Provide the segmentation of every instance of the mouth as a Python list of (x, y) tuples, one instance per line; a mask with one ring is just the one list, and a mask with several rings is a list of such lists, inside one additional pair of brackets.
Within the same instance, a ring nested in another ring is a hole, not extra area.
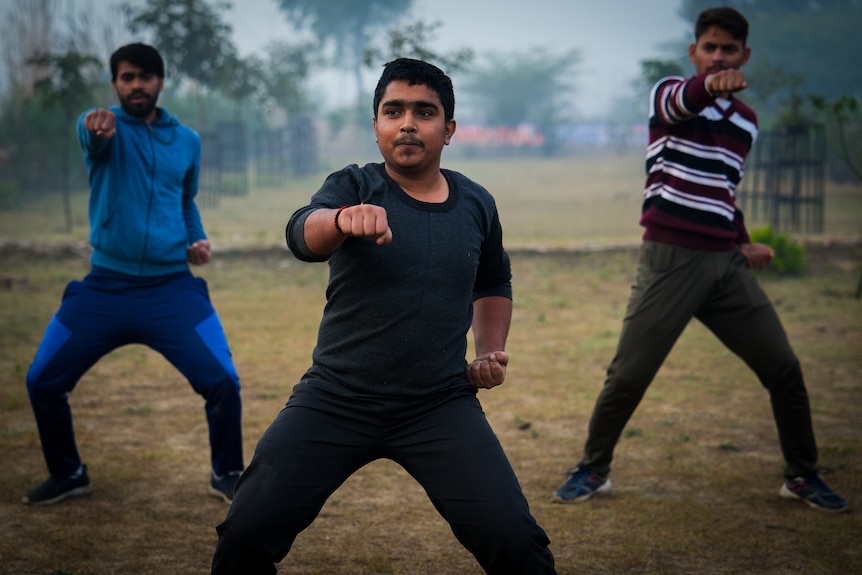
[(422, 147), (422, 143), (418, 140), (406, 138), (407, 139), (396, 140), (395, 144), (396, 146), (415, 147)]

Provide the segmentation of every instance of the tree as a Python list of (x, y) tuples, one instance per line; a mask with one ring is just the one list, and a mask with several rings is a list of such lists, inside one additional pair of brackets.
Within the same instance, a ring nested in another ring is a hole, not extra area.
[(685, 76), (685, 72), (677, 60), (650, 59), (640, 60), (642, 85), (649, 91), (660, 79), (670, 76)]
[(460, 71), (466, 68), (474, 58), (474, 53), (472, 49), (464, 48), (445, 54), (434, 52), (429, 46), (436, 31), (442, 24), (438, 21), (427, 25), (421, 21), (417, 21), (404, 26), (394, 27), (388, 30), (386, 36), (387, 42), (385, 48), (372, 44), (365, 49), (364, 60), (365, 65), (370, 68), (377, 62), (384, 63), (402, 57), (415, 58), (434, 63), (450, 74)]
[[(243, 69), (243, 63), (231, 38), (232, 28), (221, 20), (219, 12), (231, 7), (231, 3), (218, 1), (213, 8), (204, 0), (150, 0), (143, 8), (130, 3), (123, 4), (123, 10), (127, 16), (129, 29), (134, 33), (146, 30), (151, 32), (155, 46), (163, 54), (167, 69), (180, 77), (193, 81), (198, 95), (198, 127), (202, 130), (205, 124), (203, 100), (200, 93), (201, 88), (225, 88), (228, 78), (235, 79), (248, 72)], [(234, 94), (243, 93), (249, 88), (241, 83), (231, 87)]]
[[(820, 95), (810, 95), (810, 101), (816, 112), (825, 117), (826, 123), (836, 128), (840, 156), (858, 183), (862, 181), (862, 144), (860, 144), (859, 134), (862, 130), (862, 118), (859, 113), (860, 107), (858, 100), (851, 96), (842, 96), (832, 100)], [(853, 135), (848, 138), (848, 132)]]
[(259, 102), (265, 107), (281, 109), (288, 116), (297, 115), (307, 110), (309, 105), (305, 89), (305, 83), (313, 67), (324, 62), (316, 43), (312, 42), (289, 43), (285, 42), (275, 42), (266, 46), (266, 59), (261, 65), (268, 71), (263, 75)]
[(550, 54), (543, 47), (528, 51), (505, 54), (497, 53), (486, 55), (483, 64), (470, 68), (463, 89), (481, 103), (476, 107), (486, 123), (493, 126), (515, 127), (527, 123), (535, 125), (545, 136), (545, 153), (551, 154), (556, 148), (555, 128), (562, 122), (569, 119), (563, 111), (572, 109), (568, 99), (573, 93), (572, 70), (581, 60), (577, 49), (558, 54)]
[(54, 15), (56, 11), (56, 0), (14, 0), (0, 4), (0, 61), (5, 73), (0, 85), (5, 87), (4, 92), (14, 99), (18, 92), (28, 95), (36, 82), (46, 72), (27, 63), (35, 54), (43, 54), (52, 51), (54, 40)]
[(384, 29), (411, 9), (413, 0), (365, 0), (361, 2), (354, 0), (275, 0), (280, 9), (297, 28), (308, 26), (315, 35), (324, 43), (331, 42), (335, 50), (334, 56), (335, 62), (351, 70), (354, 76), (357, 92), (357, 103), (361, 102), (365, 96), (362, 77), (365, 51), (375, 33)]
[(71, 126), (80, 110), (90, 99), (92, 91), (98, 80), (98, 74), (102, 69), (100, 60), (95, 56), (79, 52), (73, 46), (64, 53), (43, 53), (32, 58), (28, 63), (48, 71), (47, 75), (35, 83), (34, 88), (44, 99), (44, 104), (48, 107), (60, 107), (65, 125), (59, 134), (61, 166), (60, 174), (61, 180), (61, 188), (67, 232), (71, 232), (73, 228), (70, 197), (70, 166), (69, 159), (71, 144)]

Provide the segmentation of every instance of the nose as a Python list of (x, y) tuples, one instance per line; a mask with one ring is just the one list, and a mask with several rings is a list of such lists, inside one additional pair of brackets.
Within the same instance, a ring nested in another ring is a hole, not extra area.
[(139, 89), (143, 87), (145, 83), (143, 79), (140, 75), (134, 75), (130, 83), (130, 87), (134, 90), (135, 89)]
[(408, 132), (412, 132), (416, 130), (414, 114), (410, 111), (406, 111), (402, 116), (401, 131)]

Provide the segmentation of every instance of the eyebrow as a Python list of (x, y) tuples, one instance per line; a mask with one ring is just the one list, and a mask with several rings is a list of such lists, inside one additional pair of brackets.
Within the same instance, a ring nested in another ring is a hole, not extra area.
[(421, 108), (428, 108), (439, 109), (439, 106), (435, 102), (420, 100), (412, 101), (408, 101), (400, 99), (395, 99), (386, 101), (381, 104), (381, 107), (408, 107), (413, 106)]
[(716, 47), (720, 48), (724, 50), (731, 48), (737, 48), (738, 44), (734, 42), (729, 43), (725, 43), (711, 42), (703, 42), (703, 47)]

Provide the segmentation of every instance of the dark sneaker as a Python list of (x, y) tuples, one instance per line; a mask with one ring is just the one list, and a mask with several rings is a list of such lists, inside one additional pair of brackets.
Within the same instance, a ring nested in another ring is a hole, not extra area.
[(592, 472), (588, 469), (580, 468), (576, 468), (568, 472), (568, 477), (553, 494), (554, 501), (562, 503), (571, 502), (580, 502), (585, 501), (596, 495), (602, 495), (610, 493), (611, 489), (611, 482), (605, 477)]
[(210, 482), (209, 493), (214, 496), (222, 499), (229, 504), (232, 501), (235, 488), (240, 476), (240, 471), (234, 471), (226, 474), (220, 477), (213, 475)]
[(37, 488), (29, 492), (22, 500), (23, 504), (43, 505), (47, 505), (59, 502), (67, 498), (87, 495), (92, 493), (92, 487), (87, 471), (86, 465), (84, 465), (80, 474), (74, 477), (63, 477), (63, 478), (51, 476)]
[(786, 480), (778, 492), (783, 497), (800, 500), (815, 508), (833, 511), (845, 511), (849, 510), (848, 502), (829, 488), (816, 472)]

